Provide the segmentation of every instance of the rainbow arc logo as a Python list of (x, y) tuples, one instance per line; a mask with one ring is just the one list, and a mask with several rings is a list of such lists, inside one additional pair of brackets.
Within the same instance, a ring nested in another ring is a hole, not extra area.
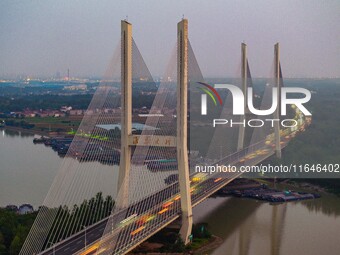
[[(217, 103), (217, 102), (214, 96), (215, 95), (219, 102), (222, 107), (223, 103), (223, 102), (219, 94), (216, 90), (215, 88), (210, 85), (206, 83), (201, 82), (197, 82), (200, 84), (206, 87), (206, 88), (199, 87), (197, 87), (208, 95), (210, 96), (210, 97), (213, 101), (216, 107)], [(206, 89), (207, 87), (209, 89)]]
[[(215, 105), (216, 106), (217, 106), (217, 100), (221, 106), (223, 105), (223, 102), (220, 95), (219, 94), (216, 90), (215, 88), (208, 84), (203, 82), (198, 82), (198, 84), (205, 86), (203, 87), (199, 87), (197, 88), (206, 93), (201, 95), (201, 115), (207, 115), (207, 94), (211, 98)], [(216, 101), (216, 97), (217, 99)]]

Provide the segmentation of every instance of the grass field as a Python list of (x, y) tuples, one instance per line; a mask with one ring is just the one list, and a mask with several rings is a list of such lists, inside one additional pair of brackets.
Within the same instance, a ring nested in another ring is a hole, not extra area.
[(80, 124), (83, 117), (84, 116), (68, 116), (66, 117), (38, 117), (19, 119), (7, 119), (9, 120), (7, 121), (12, 120), (16, 122), (24, 121), (28, 123), (36, 125), (32, 129), (32, 130), (43, 131), (51, 131), (68, 132), (72, 130), (77, 130)]

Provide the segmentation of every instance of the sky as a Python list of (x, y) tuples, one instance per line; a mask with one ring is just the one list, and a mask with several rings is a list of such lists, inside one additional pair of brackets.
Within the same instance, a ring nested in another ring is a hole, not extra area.
[(217, 77), (238, 76), (241, 55), (240, 44), (244, 41), (248, 46), (248, 59), (253, 77), (270, 77), (273, 61), (273, 47), (276, 42), (280, 42), (281, 52), (281, 64), (284, 77), (340, 77), (340, 0), (280, 0), (276, 1), (252, 0), (126, 0), (104, 0), (100, 1), (88, 0), (28, 0), (24, 1), (10, 0), (0, 0), (0, 76), (24, 74), (31, 76), (53, 76), (59, 71), (63, 77), (69, 68), (72, 77), (103, 76), (120, 38), (120, 20), (127, 18), (133, 26), (133, 36), (153, 76), (161, 76), (164, 72), (172, 51), (176, 44), (176, 25), (184, 16), (189, 22), (189, 38), (204, 77)]

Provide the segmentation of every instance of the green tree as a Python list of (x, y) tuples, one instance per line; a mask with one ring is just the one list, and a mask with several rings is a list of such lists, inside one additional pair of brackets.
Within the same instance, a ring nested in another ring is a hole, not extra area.
[(4, 244), (4, 238), (2, 232), (0, 232), (0, 245), (3, 244)]
[(7, 250), (5, 245), (4, 242), (4, 238), (2, 233), (0, 231), (0, 254), (7, 254)]
[(6, 246), (4, 244), (0, 244), (0, 254), (8, 254), (7, 251)]
[(23, 246), (22, 240), (18, 237), (20, 236), (15, 236), (12, 242), (11, 241), (10, 250), (10, 254), (17, 255), (15, 254), (19, 254), (22, 244)]

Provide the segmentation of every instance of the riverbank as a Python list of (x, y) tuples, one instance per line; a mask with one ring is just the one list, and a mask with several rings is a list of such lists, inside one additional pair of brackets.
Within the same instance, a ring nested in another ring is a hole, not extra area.
[(1, 129), (6, 130), (21, 132), (27, 134), (35, 135), (46, 136), (50, 137), (57, 136), (65, 135), (67, 133), (63, 132), (50, 132), (33, 129), (27, 129), (20, 127), (8, 126), (6, 126)]
[(307, 182), (298, 182), (290, 180), (288, 180), (285, 182), (282, 183), (290, 186), (299, 188), (308, 190), (320, 192), (332, 194), (326, 188), (322, 187), (319, 185), (314, 184)]
[[(302, 191), (308, 191), (319, 192), (327, 194), (337, 194), (335, 193), (330, 191), (326, 189), (326, 188), (316, 184), (310, 183), (309, 182), (305, 180), (302, 182), (295, 181), (298, 179), (287, 179), (280, 182), (277, 182), (276, 184), (281, 185), (285, 185), (285, 186), (299, 189)], [(273, 182), (265, 179), (257, 179), (259, 182), (267, 185), (273, 187), (275, 184)]]
[(52, 133), (65, 134), (70, 131), (77, 130), (81, 122), (83, 116), (67, 116), (63, 117), (42, 117), (20, 118), (8, 118), (4, 119), (4, 128), (9, 128), (14, 130), (27, 131), (28, 133), (32, 133), (46, 136)]
[(193, 251), (193, 254), (196, 255), (203, 255), (207, 254), (211, 252), (220, 246), (223, 242), (222, 238), (219, 237), (215, 235), (212, 235), (211, 239), (204, 245), (196, 250)]
[[(137, 253), (127, 253), (130, 255), (186, 255), (190, 254), (197, 255), (204, 255), (208, 254), (220, 246), (223, 242), (222, 238), (218, 237), (219, 236), (211, 235), (213, 236), (202, 245), (200, 247), (191, 249), (187, 251), (178, 253), (179, 252), (157, 252)], [(151, 243), (147, 243), (147, 246), (154, 247), (155, 247), (155, 244)], [(192, 244), (189, 244), (189, 248), (190, 246)]]
[[(232, 196), (242, 198), (242, 197), (247, 198), (275, 203), (279, 203), (296, 201), (313, 199), (320, 198), (320, 195), (316, 193), (310, 193), (299, 191), (292, 190), (284, 188), (285, 189), (270, 188), (263, 184), (258, 187), (243, 187), (245, 185), (233, 188), (233, 189), (222, 188), (217, 194), (221, 196)], [(252, 184), (247, 186), (253, 186)]]

